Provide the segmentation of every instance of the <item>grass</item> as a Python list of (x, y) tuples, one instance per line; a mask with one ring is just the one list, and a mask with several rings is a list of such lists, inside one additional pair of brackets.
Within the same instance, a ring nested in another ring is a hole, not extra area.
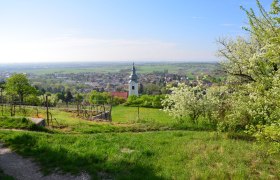
[[(50, 66), (47, 68), (43, 66), (34, 68), (24, 68), (12, 70), (18, 72), (33, 73), (39, 75), (47, 74), (60, 73), (64, 74), (69, 73), (76, 73), (74, 74), (81, 73), (91, 72), (102, 73), (115, 73), (119, 72), (123, 70), (126, 71), (130, 71), (132, 64), (128, 63), (120, 64), (110, 64), (112, 65), (106, 64), (104, 65), (90, 64), (81, 67), (76, 65), (68, 66), (69, 65)], [(137, 72), (141, 74), (151, 73), (156, 72), (163, 72), (167, 69), (169, 73), (177, 73), (184, 74), (189, 73), (189, 77), (195, 77), (194, 73), (197, 75), (203, 73), (208, 73), (215, 70), (217, 67), (217, 63), (140, 63), (136, 64)]]
[(172, 117), (171, 117), (166, 113), (163, 111), (159, 109), (158, 109), (139, 107), (139, 118), (138, 115), (138, 107), (117, 106), (114, 106), (112, 110), (112, 116), (113, 122), (125, 123), (129, 123), (144, 122), (156, 123), (161, 124), (168, 124), (172, 123)]
[(138, 116), (138, 107), (115, 106), (112, 110), (112, 122), (98, 122), (88, 121), (75, 116), (75, 114), (58, 110), (52, 109), (51, 111), (53, 115), (56, 119), (59, 124), (65, 127), (61, 129), (62, 132), (73, 133), (91, 133), (114, 132), (130, 132), (128, 131), (137, 132), (149, 131), (170, 130), (213, 130), (213, 127), (209, 126), (207, 123), (202, 121), (200, 124), (196, 125), (190, 123), (189, 121), (179, 122), (171, 117), (163, 111), (158, 109), (148, 108), (139, 107), (139, 119)]
[[(200, 124), (195, 126), (188, 123), (180, 123), (170, 117), (162, 111), (157, 109), (143, 108), (139, 109), (139, 119), (138, 116), (138, 107), (115, 106), (112, 112), (113, 122), (96, 122), (88, 121), (78, 118), (74, 114), (54, 109), (50, 110), (56, 120), (61, 126), (57, 126), (48, 133), (42, 132), (0, 130), (0, 138), (4, 143), (23, 156), (32, 157), (41, 165), (45, 173), (49, 173), (54, 170), (58, 169), (63, 172), (68, 172), (76, 174), (82, 171), (89, 173), (93, 179), (102, 178), (129, 179), (249, 179), (280, 179), (280, 154), (268, 155), (266, 152), (270, 145), (265, 146), (261, 149), (257, 149), (253, 140), (229, 134), (219, 134), (213, 131), (183, 131), (179, 129), (195, 130), (212, 129), (205, 124)], [(0, 127), (5, 128), (12, 128), (29, 129), (29, 122), (21, 118), (2, 118), (0, 120)], [(39, 114), (44, 115), (44, 110), (41, 108)]]
[(116, 73), (122, 70), (115, 67), (111, 66), (113, 67), (98, 67), (80, 68), (54, 68), (42, 69), (26, 70), (22, 70), (19, 72), (24, 72), (33, 73), (39, 75), (48, 74), (59, 73), (63, 74), (74, 73), (74, 74), (90, 72), (101, 73)]
[(42, 165), (44, 171), (48, 173), (57, 168), (64, 172), (78, 173), (82, 171), (86, 171), (94, 178), (98, 178), (100, 174), (117, 179), (224, 179), (280, 179), (280, 158), (279, 154), (270, 156), (259, 150), (255, 149), (252, 142), (228, 139), (224, 135), (213, 132), (177, 131), (137, 133), (113, 133), (91, 134), (81, 134), (77, 135), (69, 134), (50, 134), (34, 132), (14, 132), (0, 131), (0, 137), (4, 142), (21, 155), (33, 157)]
[[(213, 130), (213, 127), (209, 126), (207, 122), (201, 121), (201, 123), (197, 125), (192, 124), (187, 120), (183, 122), (179, 122), (171, 117), (163, 111), (158, 109), (148, 108), (139, 107), (139, 119), (138, 116), (138, 107), (114, 106), (112, 110), (112, 122), (95, 122), (86, 120), (76, 116), (76, 114), (52, 108), (50, 110), (54, 119), (52, 125), (54, 125), (54, 131), (62, 133), (91, 133), (114, 132), (126, 132), (130, 131), (135, 132), (151, 131), (168, 130)], [(9, 109), (10, 108), (6, 107), (4, 113), (7, 116), (4, 118), (0, 119), (0, 128), (30, 129), (30, 124), (20, 122), (23, 116), (32, 117), (36, 117), (36, 110), (33, 108), (24, 108), (24, 114), (22, 108), (17, 108), (16, 115), (18, 116), (15, 118), (7, 118), (9, 114)], [(42, 117), (46, 117), (46, 110), (43, 108), (39, 108), (39, 115)]]
[(36, 126), (34, 123), (29, 120), (25, 118), (15, 117), (0, 117), (0, 128), (5, 129), (22, 129), (26, 130), (39, 131), (50, 132), (49, 130), (43, 127)]
[(190, 122), (190, 119), (184, 119), (183, 121), (179, 121), (175, 119), (168, 115), (169, 114), (160, 109), (150, 108), (139, 107), (139, 118), (138, 115), (138, 107), (137, 107), (115, 106), (117, 107), (113, 107), (112, 114), (113, 122), (131, 124), (139, 123), (142, 124), (152, 127), (160, 129), (164, 128), (168, 129), (187, 130), (211, 130), (215, 129), (211, 126), (210, 126), (208, 122), (205, 122), (202, 118), (199, 120), (199, 124), (195, 125)]
[(29, 129), (32, 125), (34, 123), (32, 123), (28, 120), (25, 118), (16, 118), (4, 117), (0, 117), (0, 127), (2, 128), (6, 128), (23, 129)]

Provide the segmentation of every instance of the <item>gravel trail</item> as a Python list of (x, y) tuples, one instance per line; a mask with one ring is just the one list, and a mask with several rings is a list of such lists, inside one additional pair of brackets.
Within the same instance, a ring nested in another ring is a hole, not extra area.
[(30, 159), (28, 158), (24, 158), (20, 156), (6, 147), (1, 143), (0, 144), (0, 167), (4, 172), (4, 173), (13, 177), (16, 179), (21, 180), (89, 180), (90, 176), (86, 173), (82, 173), (78, 176), (74, 176), (69, 174), (65, 174), (53, 173), (46, 176), (43, 175), (40, 170), (40, 167)]

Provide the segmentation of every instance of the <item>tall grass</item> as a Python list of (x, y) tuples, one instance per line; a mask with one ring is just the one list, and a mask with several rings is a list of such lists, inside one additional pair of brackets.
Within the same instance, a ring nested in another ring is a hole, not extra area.
[(44, 127), (35, 125), (34, 123), (26, 118), (12, 117), (0, 117), (0, 128), (5, 129), (19, 129), (26, 130), (37, 131), (48, 132), (52, 132), (52, 131)]

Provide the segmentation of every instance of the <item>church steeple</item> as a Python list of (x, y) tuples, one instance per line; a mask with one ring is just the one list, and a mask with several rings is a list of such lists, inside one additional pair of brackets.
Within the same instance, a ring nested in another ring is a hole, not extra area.
[(129, 97), (130, 95), (134, 95), (138, 96), (138, 77), (136, 73), (136, 68), (135, 70), (134, 62), (131, 70), (132, 71), (130, 76), (129, 77)]
[(133, 62), (133, 66), (131, 72), (132, 70), (130, 77), (129, 77), (131, 82), (132, 81), (133, 81), (137, 83), (138, 82), (138, 78), (136, 74), (136, 70)]

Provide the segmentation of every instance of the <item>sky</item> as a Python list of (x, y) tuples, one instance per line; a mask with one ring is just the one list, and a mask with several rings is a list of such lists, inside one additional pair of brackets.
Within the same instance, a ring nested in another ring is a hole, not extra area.
[[(246, 32), (241, 28), (247, 24), (246, 14), (240, 9), (240, 4), (246, 8), (256, 8), (255, 0), (0, 0), (0, 64), (9, 63), (71, 62), (76, 61), (87, 62), (154, 61), (190, 61), (195, 62), (214, 61), (218, 60), (216, 56), (217, 46), (216, 40), (220, 37), (227, 37), (246, 36)], [(269, 8), (272, 0), (260, 0), (264, 7)]]

